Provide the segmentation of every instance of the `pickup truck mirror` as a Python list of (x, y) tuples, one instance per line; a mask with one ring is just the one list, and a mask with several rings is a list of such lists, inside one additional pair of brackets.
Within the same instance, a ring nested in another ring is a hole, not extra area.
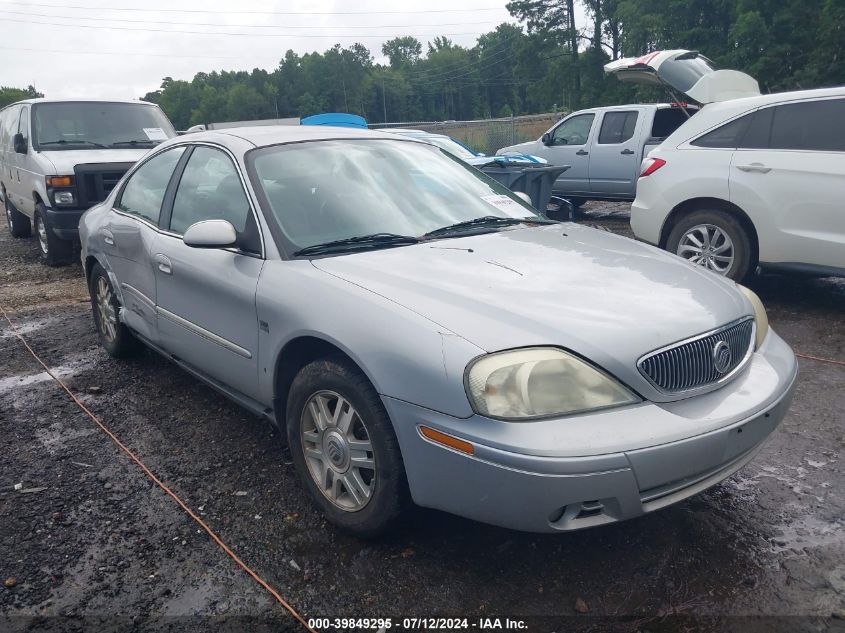
[(15, 152), (21, 154), (26, 154), (28, 151), (28, 147), (27, 140), (22, 133), (16, 133), (13, 138), (13, 144)]
[(198, 248), (223, 248), (235, 246), (237, 239), (237, 234), (232, 224), (225, 220), (215, 219), (217, 220), (207, 220), (198, 222), (188, 227), (183, 236), (183, 242), (188, 246)]
[(551, 145), (551, 141), (552, 141), (551, 135), (547, 132), (542, 135), (541, 140), (542, 143), (547, 146)]

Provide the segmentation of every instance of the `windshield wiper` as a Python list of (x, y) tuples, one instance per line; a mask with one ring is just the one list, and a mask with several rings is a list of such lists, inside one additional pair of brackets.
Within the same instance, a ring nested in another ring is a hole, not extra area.
[(294, 252), (294, 256), (320, 254), (387, 247), (409, 245), (418, 243), (419, 239), (415, 237), (390, 233), (374, 233), (374, 234), (358, 236), (331, 241), (306, 247)]
[(157, 145), (162, 141), (157, 141), (145, 139), (133, 139), (129, 140), (115, 141), (110, 144), (112, 148), (119, 145)]
[(493, 228), (526, 223), (533, 224), (544, 224), (555, 223), (555, 221), (538, 217), (534, 218), (530, 217), (520, 218), (505, 217), (488, 215), (465, 221), (460, 222), (435, 229), (423, 235), (423, 238), (427, 238), (440, 237), (453, 234), (460, 234), (468, 230), (479, 228)]
[(39, 146), (56, 145), (69, 145), (82, 144), (94, 146), (100, 148), (109, 148), (106, 145), (99, 143), (87, 140), (83, 140), (75, 139), (71, 140), (65, 139), (59, 139), (61, 140), (47, 141), (39, 141)]

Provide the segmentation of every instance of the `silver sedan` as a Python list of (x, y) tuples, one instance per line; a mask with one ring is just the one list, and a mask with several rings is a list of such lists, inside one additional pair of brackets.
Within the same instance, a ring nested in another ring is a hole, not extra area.
[(786, 414), (796, 376), (795, 355), (768, 325), (765, 310), (753, 292), (656, 248), (584, 226), (551, 222), (503, 187), (433, 146), (390, 134), (323, 127), (260, 128), (201, 133), (166, 141), (135, 165), (104, 201), (81, 219), (82, 257), (101, 343), (110, 354), (123, 357), (147, 345), (285, 432), (299, 476), (316, 504), (331, 521), (354, 534), (371, 537), (393, 526), (411, 502), (502, 526), (529, 531), (566, 531), (628, 519), (689, 497), (733, 474), (753, 457)]

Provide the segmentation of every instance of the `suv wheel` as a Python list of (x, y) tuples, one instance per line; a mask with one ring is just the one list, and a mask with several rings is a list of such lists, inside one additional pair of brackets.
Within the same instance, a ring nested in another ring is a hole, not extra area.
[(134, 355), (141, 349), (141, 344), (124, 324), (120, 322), (119, 315), (120, 306), (115, 295), (107, 274), (100, 264), (95, 264), (92, 270), (89, 288), (95, 325), (98, 333), (101, 345), (112, 357), (122, 358)]
[(4, 194), (4, 203), (7, 222), (10, 234), (16, 238), (22, 238), (31, 236), (31, 226), (29, 218), (14, 208), (8, 198), (8, 194)]
[(35, 208), (34, 225), (36, 237), (38, 241), (40, 254), (42, 262), (49, 266), (58, 266), (65, 265), (71, 262), (73, 257), (73, 242), (58, 238), (51, 229), (47, 219), (46, 209), (42, 203), (38, 203)]
[(300, 370), (293, 382), (289, 394), (286, 415), (289, 446), (299, 478), (325, 516), (335, 525), (359, 537), (370, 538), (381, 535), (397, 523), (409, 503), (409, 497), (403, 462), (392, 424), (376, 391), (361, 371), (349, 360), (339, 355), (314, 361)]
[(740, 281), (748, 275), (752, 264), (752, 250), (750, 238), (741, 223), (731, 214), (720, 210), (704, 210), (693, 212), (682, 218), (671, 231), (666, 246), (667, 250), (718, 274)]

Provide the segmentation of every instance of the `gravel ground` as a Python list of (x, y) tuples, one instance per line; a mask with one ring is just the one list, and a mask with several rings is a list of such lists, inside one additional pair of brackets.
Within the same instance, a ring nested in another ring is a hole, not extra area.
[[(34, 240), (12, 240), (4, 229), (0, 238), (0, 303), (41, 357), (61, 375), (75, 393), (230, 545), (239, 555), (307, 617), (530, 616), (531, 630), (660, 631), (695, 630), (826, 631), (845, 630), (845, 413), (845, 367), (801, 359), (801, 375), (791, 412), (762, 453), (738, 475), (693, 499), (639, 519), (582, 532), (544, 536), (511, 532), (420, 509), (400, 532), (380, 542), (363, 542), (338, 533), (313, 510), (297, 482), (288, 455), (272, 429), (151, 352), (131, 361), (113, 361), (98, 347), (79, 265), (52, 270), (38, 265)], [(294, 630), (296, 623), (84, 415), (42, 371), (3, 321), (0, 330), (0, 564), (0, 630)], [(845, 360), (845, 283), (841, 280), (761, 276), (750, 282), (769, 308), (772, 325), (798, 352)], [(582, 221), (627, 233), (627, 206), (590, 203)]]

